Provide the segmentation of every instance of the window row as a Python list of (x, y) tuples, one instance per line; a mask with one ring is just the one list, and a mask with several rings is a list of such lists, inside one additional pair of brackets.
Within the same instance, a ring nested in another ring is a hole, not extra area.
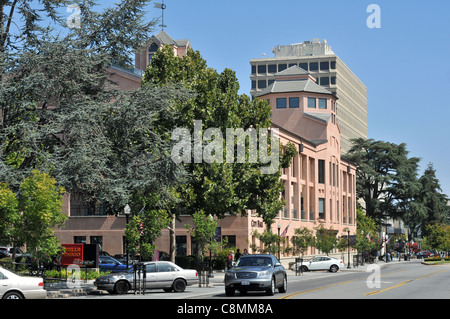
[[(299, 108), (299, 97), (292, 97), (288, 98), (277, 98), (276, 101), (276, 108), (278, 109), (293, 108)], [(308, 108), (328, 109), (327, 108), (327, 99), (324, 98), (320, 98), (308, 97)], [(270, 105), (269, 101), (268, 99), (268, 102)]]
[(290, 67), (294, 66), (298, 66), (306, 71), (327, 71), (336, 69), (336, 61), (324, 61), (320, 62), (316, 62), (292, 63), (286, 64), (288, 63), (272, 64), (267, 65), (265, 64), (255, 65), (251, 65), (251, 74), (274, 74), (282, 71)]
[[(257, 80), (259, 81), (252, 80), (251, 85), (252, 83), (252, 89), (263, 89), (271, 85), (275, 80), (273, 79), (265, 80), (267, 79), (263, 79), (261, 80)], [(317, 77), (316, 79), (316, 83), (323, 86), (336, 85), (337, 81), (335, 76), (331, 76), (333, 77)]]

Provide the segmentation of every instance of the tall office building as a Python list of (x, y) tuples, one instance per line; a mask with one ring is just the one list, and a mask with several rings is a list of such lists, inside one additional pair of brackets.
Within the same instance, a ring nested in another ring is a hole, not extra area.
[(275, 80), (275, 74), (295, 65), (303, 69), (316, 79), (316, 83), (330, 91), (338, 98), (337, 103), (337, 118), (341, 131), (341, 149), (342, 153), (346, 153), (351, 147), (350, 139), (362, 137), (366, 139), (368, 135), (367, 112), (367, 88), (345, 64), (332, 50), (325, 40), (321, 42), (317, 39), (312, 40), (290, 45), (276, 46), (273, 50), (275, 57), (271, 58), (252, 59), (250, 62), (251, 66), (251, 82), (252, 84), (250, 92), (252, 96), (273, 84)]

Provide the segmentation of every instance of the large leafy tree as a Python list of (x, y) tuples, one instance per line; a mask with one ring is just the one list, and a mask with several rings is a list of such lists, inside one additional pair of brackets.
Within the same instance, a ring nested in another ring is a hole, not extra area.
[[(168, 106), (173, 100), (181, 99), (180, 90), (147, 86), (137, 90), (121, 92), (110, 79), (111, 65), (131, 66), (131, 57), (149, 38), (155, 21), (146, 19), (148, 1), (123, 1), (100, 10), (94, 1), (41, 0), (37, 1), (2, 1), (0, 6), (0, 180), (8, 182), (12, 189), (17, 189), (26, 176), (35, 168), (48, 172), (69, 192), (78, 194), (87, 201), (101, 200), (109, 212), (117, 212), (137, 194), (144, 196), (156, 192), (169, 197), (168, 188), (181, 177), (181, 169), (170, 160), (171, 143), (163, 135), (152, 130), (156, 120), (162, 114), (176, 119)], [(67, 28), (66, 18), (59, 14), (60, 9), (75, 4), (80, 15), (79, 27)], [(15, 24), (20, 28), (20, 32), (16, 32)]]
[(420, 193), (415, 198), (416, 202), (422, 206), (422, 214), (408, 214), (406, 220), (413, 228), (416, 234), (427, 234), (427, 225), (439, 223), (450, 224), (450, 208), (448, 205), (449, 198), (444, 194), (442, 192), (438, 178), (436, 176), (436, 171), (430, 162), (419, 179), (421, 187)]
[(353, 146), (343, 158), (348, 161), (357, 165), (357, 197), (363, 200), (366, 214), (378, 223), (388, 218), (401, 218), (405, 212), (406, 203), (419, 191), (420, 187), (417, 177), (417, 171), (419, 159), (415, 157), (409, 157), (405, 144), (397, 144), (369, 139), (358, 138), (353, 141)]
[[(189, 50), (183, 59), (174, 55), (171, 47), (165, 46), (152, 57), (150, 66), (146, 69), (143, 79), (143, 85), (157, 85), (162, 87), (178, 84), (194, 94), (191, 99), (173, 104), (174, 112), (180, 116), (176, 119), (169, 116), (162, 116), (158, 123), (165, 130), (172, 131), (178, 128), (185, 128), (189, 134), (195, 130), (197, 121), (201, 121), (201, 133), (203, 136), (208, 128), (217, 128), (222, 134), (224, 144), (226, 129), (269, 129), (271, 108), (265, 101), (257, 99), (253, 101), (246, 95), (238, 95), (239, 85), (234, 72), (228, 68), (220, 73), (209, 67), (198, 51)], [(284, 187), (280, 180), (280, 171), (278, 166), (273, 174), (261, 174), (261, 162), (255, 163), (249, 161), (237, 162), (235, 153), (232, 161), (225, 161), (226, 154), (219, 151), (210, 153), (219, 161), (208, 162), (195, 160), (196, 150), (194, 145), (192, 154), (187, 154), (187, 161), (184, 165), (189, 175), (189, 183), (180, 184), (174, 189), (178, 196), (179, 202), (171, 207), (173, 221), (180, 212), (192, 215), (202, 211), (222, 219), (225, 215), (245, 214), (247, 209), (252, 209), (263, 218), (268, 228), (283, 205), (280, 194)], [(287, 147), (287, 151), (281, 154), (279, 162), (283, 165), (288, 166), (293, 155), (292, 147)], [(172, 239), (174, 236), (174, 226), (172, 226)], [(222, 143), (219, 137), (217, 143)], [(216, 140), (211, 137), (211, 142)]]
[(40, 259), (55, 255), (58, 251), (59, 243), (54, 234), (55, 227), (61, 226), (67, 218), (61, 212), (63, 200), (64, 189), (57, 185), (56, 181), (48, 174), (37, 171), (33, 171), (21, 184), (17, 193), (15, 193), (5, 184), (0, 184), (0, 215), (1, 219), (0, 228), (0, 240), (16, 247), (27, 246), (27, 250)]

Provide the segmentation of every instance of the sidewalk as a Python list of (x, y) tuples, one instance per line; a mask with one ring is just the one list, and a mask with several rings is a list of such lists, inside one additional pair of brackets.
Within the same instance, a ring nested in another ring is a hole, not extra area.
[[(76, 284), (72, 283), (59, 282), (59, 283), (46, 284), (47, 295), (47, 299), (55, 299), (72, 297), (77, 296), (108, 294), (106, 291), (98, 290), (94, 285), (94, 280), (90, 280), (86, 282), (82, 281)], [(320, 277), (326, 274), (333, 275), (326, 271), (317, 271), (298, 273), (292, 270), (286, 269), (288, 280), (292, 280), (311, 279)], [(388, 263), (379, 260), (377, 263), (354, 266), (352, 264), (350, 269), (347, 264), (338, 271), (340, 272), (363, 272), (372, 271), (369, 269), (375, 265), (381, 267), (393, 263), (398, 263), (398, 259)], [(224, 271), (215, 271), (212, 277), (208, 277), (208, 286), (224, 286)], [(402, 260), (401, 262), (411, 262)]]

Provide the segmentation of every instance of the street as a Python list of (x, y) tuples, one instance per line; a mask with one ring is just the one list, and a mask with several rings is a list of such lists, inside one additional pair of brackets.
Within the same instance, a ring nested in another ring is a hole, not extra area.
[(210, 287), (189, 286), (184, 293), (166, 293), (161, 290), (150, 290), (142, 294), (135, 294), (131, 292), (125, 295), (113, 295), (102, 293), (70, 298), (71, 299), (154, 299), (212, 300), (223, 299), (241, 301), (253, 299), (264, 300), (282, 299), (286, 300), (305, 299), (424, 299), (450, 299), (450, 265), (436, 266), (423, 265), (418, 259), (409, 261), (395, 261), (388, 263), (381, 262), (358, 269), (344, 269), (336, 273), (322, 272), (308, 272), (301, 276), (297, 276), (289, 270), (287, 293), (282, 294), (277, 292), (274, 296), (268, 296), (260, 292), (249, 292), (245, 295), (240, 295), (238, 291), (234, 297), (226, 297), (222, 281), (223, 275), (217, 273), (210, 281)]

